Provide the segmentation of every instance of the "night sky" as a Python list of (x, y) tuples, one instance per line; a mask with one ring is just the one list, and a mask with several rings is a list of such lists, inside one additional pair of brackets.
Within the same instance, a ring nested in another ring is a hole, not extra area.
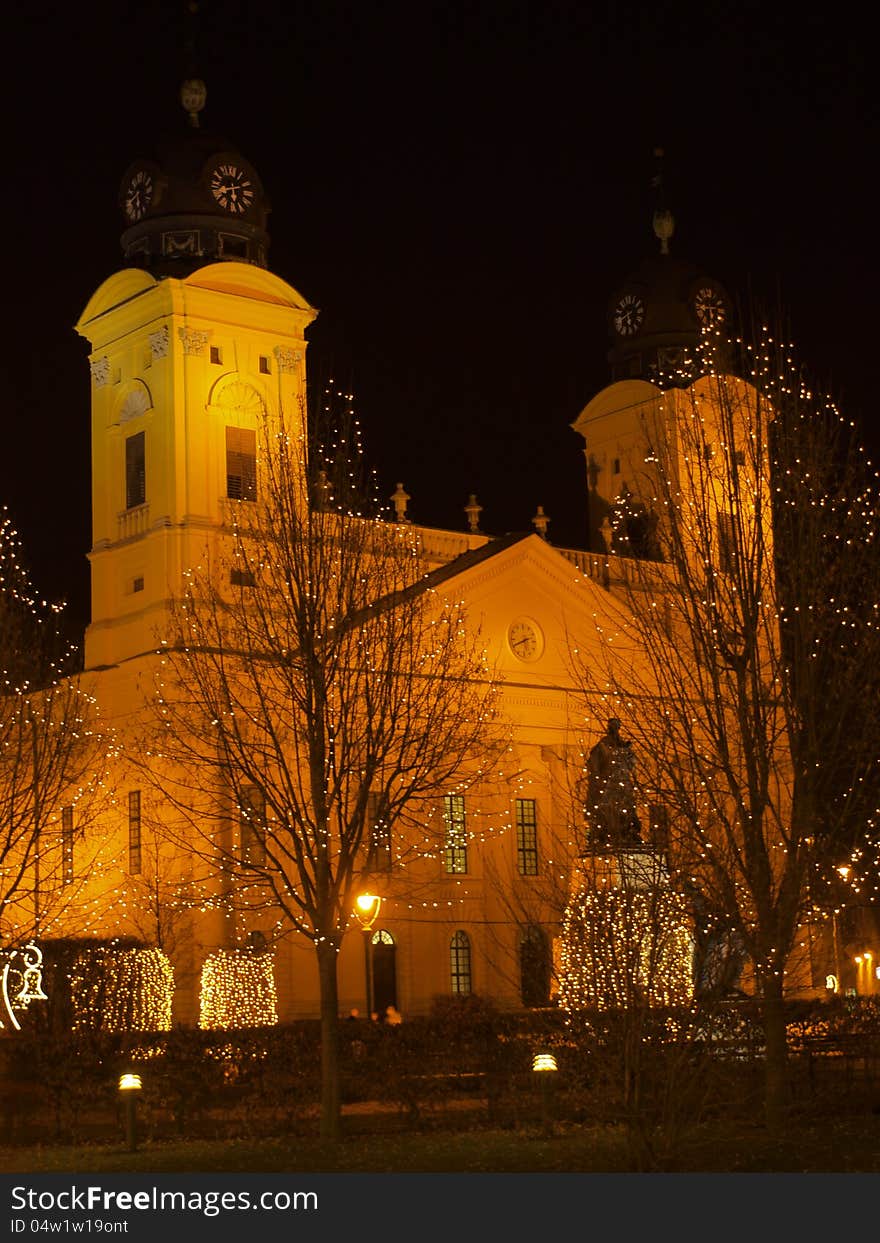
[[(608, 378), (606, 307), (615, 288), (652, 249), (654, 147), (664, 147), (664, 191), (677, 220), (673, 249), (739, 294), (748, 288), (788, 308), (799, 355), (861, 428), (872, 451), (880, 442), (872, 401), (877, 315), (873, 163), (878, 146), (877, 84), (868, 82), (868, 44), (829, 5), (792, 23), (787, 6), (737, 4), (505, 3), (234, 3), (203, 0), (195, 67), (208, 86), (204, 126), (227, 136), (258, 169), (272, 203), (270, 266), (322, 311), (309, 336), (311, 374), (338, 379), (355, 394), (367, 450), (387, 496), (403, 480), (416, 521), (462, 529), (468, 493), (476, 492), (490, 533), (527, 529), (539, 502), (551, 516), (550, 540), (573, 547), (585, 541), (585, 483), (580, 442), (568, 425)], [(5, 453), (0, 458), (0, 504), (8, 506), (40, 589), (69, 598), (74, 619), (87, 621), (90, 524), (88, 348), (72, 328), (96, 286), (120, 266), (118, 188), (125, 167), (163, 134), (185, 124), (177, 88), (190, 71), (185, 3), (139, 6), (21, 6), (4, 21), (4, 275), (8, 292), (2, 355)]]

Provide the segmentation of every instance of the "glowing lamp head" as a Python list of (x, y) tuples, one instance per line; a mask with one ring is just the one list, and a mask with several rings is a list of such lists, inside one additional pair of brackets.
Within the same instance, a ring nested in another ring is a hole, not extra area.
[(533, 1072), (554, 1072), (558, 1070), (556, 1059), (554, 1055), (547, 1053), (534, 1054), (532, 1065)]
[(372, 925), (378, 914), (381, 904), (381, 898), (376, 895), (365, 893), (360, 895), (356, 898), (355, 911), (364, 929), (369, 929)]
[(840, 865), (836, 869), (843, 880), (846, 881), (849, 875), (851, 869), (849, 865)]
[(139, 1091), (142, 1087), (142, 1081), (140, 1075), (131, 1072), (127, 1072), (120, 1075), (118, 1087), (120, 1091)]

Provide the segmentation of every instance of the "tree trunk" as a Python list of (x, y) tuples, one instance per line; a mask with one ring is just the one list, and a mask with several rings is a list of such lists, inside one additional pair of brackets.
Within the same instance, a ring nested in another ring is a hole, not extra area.
[(762, 1012), (765, 1040), (765, 1118), (769, 1131), (778, 1131), (783, 1124), (787, 1100), (787, 1050), (782, 981), (781, 976), (770, 974), (763, 980), (762, 997)]
[(336, 945), (328, 940), (316, 944), (319, 975), (321, 1026), (321, 1104), (320, 1135), (322, 1139), (337, 1140), (340, 1135), (339, 1030), (337, 971), (338, 954)]

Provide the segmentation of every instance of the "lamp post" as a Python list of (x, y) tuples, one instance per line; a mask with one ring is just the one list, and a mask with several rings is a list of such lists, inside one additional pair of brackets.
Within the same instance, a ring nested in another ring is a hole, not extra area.
[(365, 892), (357, 897), (355, 911), (363, 932), (364, 948), (366, 1011), (368, 1018), (372, 1016), (373, 1006), (373, 982), (371, 941), (373, 926), (378, 915), (381, 904), (381, 897)]
[[(832, 914), (833, 951), (838, 994), (843, 991), (842, 967), (843, 962), (840, 933), (839, 908), (835, 905)], [(847, 881), (851, 868), (847, 865), (839, 865), (836, 870), (843, 882)]]

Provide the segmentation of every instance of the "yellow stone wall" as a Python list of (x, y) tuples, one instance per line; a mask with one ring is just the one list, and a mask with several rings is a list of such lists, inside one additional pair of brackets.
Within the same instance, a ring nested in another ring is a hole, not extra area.
[[(226, 426), (258, 429), (265, 410), (271, 420), (282, 418), (291, 436), (301, 436), (305, 389), (305, 330), (316, 313), (292, 287), (266, 271), (246, 264), (222, 263), (204, 267), (185, 279), (157, 279), (136, 269), (119, 272), (103, 283), (88, 303), (76, 328), (91, 343), (92, 403), (92, 475), (91, 622), (86, 637), (86, 669), (111, 665), (152, 649), (170, 593), (178, 589), (185, 567), (197, 564), (218, 536), (226, 493)], [(146, 491), (144, 504), (127, 509), (125, 483), (126, 439), (145, 433)]]
[[(91, 345), (93, 511), (91, 624), (86, 635), (86, 662), (107, 728), (120, 745), (107, 780), (113, 798), (103, 813), (100, 832), (106, 865), (91, 908), (76, 930), (104, 936), (137, 929), (149, 876), (131, 877), (127, 872), (128, 793), (142, 789), (144, 838), (169, 815), (145, 741), (157, 669), (156, 645), (185, 570), (218, 549), (226, 513), (225, 427), (258, 428), (264, 412), (299, 437), (305, 396), (306, 329), (316, 313), (289, 285), (259, 268), (231, 262), (205, 267), (184, 280), (155, 278), (136, 270), (120, 271), (94, 294), (76, 327)], [(600, 659), (597, 622), (619, 610), (622, 562), (612, 557), (610, 571), (594, 553), (567, 553), (532, 535), (462, 569), (448, 585), (484, 638), (490, 662), (503, 683), (503, 710), (512, 727), (511, 776), (507, 787), (468, 794), (469, 812), (481, 801), (494, 827), (485, 839), (476, 831), (466, 876), (447, 876), (439, 858), (424, 859), (406, 871), (370, 881), (384, 901), (375, 928), (388, 930), (396, 942), (397, 1004), (404, 1014), (426, 1013), (434, 996), (449, 994), (450, 937), (462, 929), (472, 941), (472, 987), (506, 1005), (519, 1005), (518, 945), (521, 927), (533, 922), (556, 936), (582, 820), (573, 781), (583, 764), (582, 753), (604, 730), (609, 704), (586, 705), (576, 691), (568, 652), (576, 645), (583, 660)], [(684, 398), (636, 380), (604, 388), (575, 421), (594, 466), (597, 492), (611, 506), (624, 482), (633, 490), (646, 476), (646, 427), (656, 424), (662, 399), (670, 410)], [(202, 903), (175, 919), (169, 953), (176, 970), (175, 1022), (197, 1023), (199, 969), (210, 952), (242, 944), (250, 928), (271, 932), (273, 916), (232, 917), (211, 904), (207, 888)], [(288, 934), (275, 948), (280, 1019), (317, 1014), (318, 982), (314, 951), (302, 936)], [(540, 875), (532, 879), (518, 874), (513, 814), (517, 796), (537, 801)], [(340, 1011), (364, 1006), (363, 939), (354, 923), (338, 959)], [(421, 533), (427, 569), (484, 546), (483, 535), (426, 530)], [(142, 430), (146, 438), (146, 495), (143, 507), (125, 508), (125, 439)], [(185, 885), (198, 879), (198, 863), (166, 846), (159, 849), (160, 883)], [(511, 626), (527, 622), (537, 642), (526, 660), (512, 646)], [(197, 789), (200, 774), (186, 776)]]

